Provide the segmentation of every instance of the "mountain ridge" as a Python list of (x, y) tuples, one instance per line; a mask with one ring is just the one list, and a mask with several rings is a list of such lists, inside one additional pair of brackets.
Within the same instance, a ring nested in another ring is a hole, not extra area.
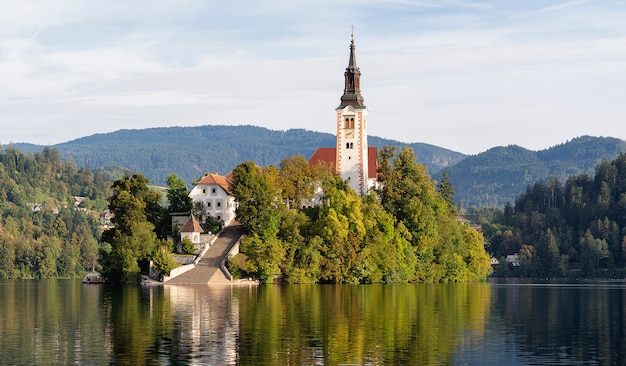
[(443, 169), (434, 175), (435, 179), (440, 179), (444, 169), (452, 182), (457, 193), (456, 198), (457, 202), (463, 202), (466, 207), (473, 206), (503, 206), (508, 202), (513, 203), (517, 197), (530, 185), (540, 180), (546, 180), (550, 177), (555, 177), (564, 182), (569, 177), (585, 172), (592, 174), (597, 164), (604, 160), (613, 160), (621, 153), (626, 151), (626, 141), (612, 137), (596, 137), (584, 135), (546, 149), (535, 151), (529, 150), (517, 145), (497, 146), (479, 154), (470, 156), (449, 168)]
[[(120, 167), (119, 172), (127, 169), (143, 174), (155, 184), (164, 185), (169, 175), (175, 174), (190, 184), (209, 171), (225, 175), (240, 163), (251, 160), (260, 165), (279, 165), (284, 158), (300, 154), (308, 159), (318, 147), (335, 147), (336, 135), (302, 129), (276, 130), (250, 125), (233, 126), (221, 125), (205, 125), (192, 127), (158, 127), (143, 129), (126, 129), (86, 136), (51, 146), (57, 149), (62, 157), (73, 159), (80, 166), (88, 166), (93, 169), (107, 167)], [(407, 143), (369, 135), (368, 146), (409, 146), (434, 179), (439, 180), (445, 170), (456, 192), (456, 201), (465, 207), (476, 206), (502, 206), (515, 200), (529, 185), (539, 180), (554, 176), (562, 180), (585, 171), (591, 173), (601, 159), (613, 160), (621, 152), (626, 151), (626, 141), (611, 137), (596, 137), (584, 135), (546, 149), (534, 151), (516, 145), (496, 146), (476, 155), (468, 155), (425, 143)], [(38, 152), (44, 147), (26, 143), (12, 144), (26, 152)]]
[[(226, 174), (239, 164), (248, 160), (253, 160), (259, 165), (277, 165), (286, 158), (300, 153), (308, 159), (318, 147), (334, 147), (336, 143), (335, 135), (331, 134), (301, 129), (293, 129), (282, 131), (249, 125), (235, 126), (213, 125), (190, 127), (159, 127), (144, 129), (127, 129), (101, 134), (94, 134), (51, 146), (57, 149), (62, 157), (73, 159), (77, 164), (94, 168), (109, 166), (119, 166), (140, 172), (156, 184), (164, 184), (169, 174), (176, 174), (188, 183), (200, 178), (205, 172), (216, 172)], [(369, 136), (368, 145), (380, 148), (387, 145), (400, 146), (411, 146), (420, 158), (422, 164), (429, 167), (431, 173), (456, 163), (467, 156), (463, 154), (425, 143), (406, 143), (374, 136)], [(27, 152), (35, 152), (44, 147), (30, 144), (13, 144)]]

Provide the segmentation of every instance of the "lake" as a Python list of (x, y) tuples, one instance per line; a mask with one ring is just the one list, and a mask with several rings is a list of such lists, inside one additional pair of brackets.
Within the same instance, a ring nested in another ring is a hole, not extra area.
[(508, 279), (475, 284), (363, 285), (215, 286), (127, 286), (86, 285), (77, 280), (0, 280), (0, 365), (185, 365), (189, 364), (206, 365), (618, 365), (626, 363), (626, 283), (622, 281), (585, 281), (565, 283)]

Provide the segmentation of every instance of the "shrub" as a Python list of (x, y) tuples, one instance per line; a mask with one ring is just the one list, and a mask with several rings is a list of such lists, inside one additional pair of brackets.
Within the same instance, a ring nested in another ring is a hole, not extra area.
[(188, 254), (193, 254), (196, 252), (196, 248), (195, 246), (188, 237), (185, 237), (181, 242), (181, 246), (183, 253)]
[(157, 250), (153, 258), (153, 268), (158, 271), (165, 275), (169, 275), (174, 268), (178, 267), (178, 263), (171, 257), (169, 248), (165, 245), (161, 245)]

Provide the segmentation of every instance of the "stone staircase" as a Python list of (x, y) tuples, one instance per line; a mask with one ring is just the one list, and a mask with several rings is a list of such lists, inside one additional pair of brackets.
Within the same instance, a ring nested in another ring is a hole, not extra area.
[(165, 285), (211, 284), (231, 284), (231, 282), (225, 275), (220, 267), (222, 261), (233, 246), (240, 238), (243, 234), (243, 228), (240, 223), (224, 228), (218, 237), (198, 263), (194, 268), (182, 274), (163, 283)]

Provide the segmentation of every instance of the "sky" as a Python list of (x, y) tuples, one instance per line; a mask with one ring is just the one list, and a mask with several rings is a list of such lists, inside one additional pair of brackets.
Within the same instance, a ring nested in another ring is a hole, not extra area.
[(0, 0), (0, 144), (24, 142), (51, 145), (98, 133), (157, 127), (215, 125), (256, 125), (279, 131), (298, 128), (335, 134), (335, 109), (340, 103), (353, 26), (357, 63), (361, 71), (361, 91), (368, 109), (368, 134), (408, 143), (423, 142), (467, 154), (476, 154), (496, 146), (517, 145), (533, 150), (543, 150), (583, 135), (626, 137), (626, 1), (544, 0), (471, 1), (467, 0), (298, 0), (236, 1), (183, 0), (169, 1), (152, 0), (100, 1), (65, 0), (45, 1)]

